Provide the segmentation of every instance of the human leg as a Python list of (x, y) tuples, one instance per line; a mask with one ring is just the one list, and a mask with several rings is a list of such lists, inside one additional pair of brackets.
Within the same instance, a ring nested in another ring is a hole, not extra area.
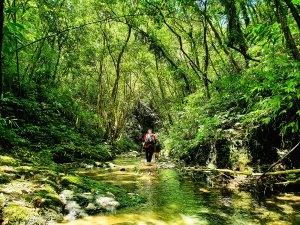
[(152, 157), (153, 153), (153, 151), (154, 151), (152, 147), (150, 147), (146, 149), (146, 158), (147, 162), (151, 162)]

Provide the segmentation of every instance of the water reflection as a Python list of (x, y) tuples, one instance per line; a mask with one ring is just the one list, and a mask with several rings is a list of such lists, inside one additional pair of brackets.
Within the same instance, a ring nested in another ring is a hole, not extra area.
[[(126, 208), (119, 211), (113, 215), (102, 215), (89, 217), (70, 223), (71, 225), (84, 224), (88, 225), (91, 224), (95, 225), (124, 224), (150, 225), (151, 224), (160, 225), (211, 224), (222, 225), (265, 224), (269, 225), (278, 224), (300, 224), (300, 218), (299, 214), (300, 206), (300, 196), (293, 194), (283, 194), (266, 200), (262, 202), (253, 198), (250, 193), (241, 191), (231, 191), (207, 187), (202, 183), (196, 183), (187, 177), (181, 177), (174, 169), (158, 169), (156, 163), (151, 166), (147, 166), (136, 159), (132, 160), (125, 159), (116, 162), (117, 166), (109, 172), (96, 170), (88, 171), (78, 171), (81, 173), (99, 179), (103, 179), (109, 182), (123, 186), (127, 188), (129, 192), (145, 195), (148, 199), (147, 203), (134, 208)], [(119, 171), (123, 167), (126, 171)]]

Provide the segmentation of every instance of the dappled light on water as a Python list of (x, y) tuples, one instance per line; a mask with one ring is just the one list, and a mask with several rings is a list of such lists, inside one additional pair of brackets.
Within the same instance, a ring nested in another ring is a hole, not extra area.
[(104, 216), (88, 217), (74, 222), (69, 224), (77, 225), (82, 224), (107, 225), (118, 224), (135, 224), (142, 225), (147, 224), (166, 225), (191, 224), (209, 224), (208, 222), (202, 221), (195, 217), (183, 215), (178, 215), (174, 218), (166, 219), (166, 215), (162, 214), (160, 215), (157, 213), (147, 213), (143, 214), (118, 214), (116, 215)]
[(153, 163), (149, 166), (137, 159), (123, 159), (113, 162), (116, 164), (108, 171), (104, 169), (82, 170), (76, 171), (80, 174), (103, 180), (127, 188), (129, 194), (146, 196), (147, 202), (136, 207), (125, 207), (112, 214), (105, 214), (87, 217), (67, 223), (71, 225), (90, 225), (131, 224), (144, 225), (148, 224), (163, 225), (184, 225), (203, 224), (216, 225), (220, 224), (224, 225), (262, 224), (272, 225), (273, 224), (296, 224), (300, 221), (300, 217), (297, 213), (300, 208), (300, 197), (294, 194), (282, 194), (263, 201), (259, 201), (252, 196), (249, 192), (234, 190), (227, 190), (220, 188), (212, 188), (205, 185), (205, 182), (195, 182), (189, 177), (184, 177), (171, 167), (165, 168), (161, 167), (159, 163)]

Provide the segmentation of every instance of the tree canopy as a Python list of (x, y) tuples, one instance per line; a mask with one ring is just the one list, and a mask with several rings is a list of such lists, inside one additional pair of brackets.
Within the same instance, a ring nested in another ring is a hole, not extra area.
[[(207, 151), (208, 146), (231, 142), (231, 138), (241, 139), (248, 155), (250, 147), (254, 152), (249, 155), (255, 158), (259, 151), (251, 148), (255, 145), (267, 148), (262, 141), (265, 137), (270, 142), (272, 136), (276, 137), (270, 148), (289, 146), (295, 144), (299, 130), (299, 63), (300, 59), (299, 46), (299, 36), (300, 22), (299, 12), (300, 2), (296, 0), (262, 0), (254, 1), (240, 0), (236, 1), (222, 0), (183, 1), (179, 0), (164, 1), (160, 0), (101, 1), (91, 0), (28, 0), (24, 1), (6, 0), (1, 2), (1, 62), (0, 66), (1, 123), (7, 127), (13, 127), (14, 136), (18, 141), (26, 139), (26, 133), (17, 131), (19, 124), (23, 124), (22, 116), (11, 113), (10, 105), (22, 104), (20, 100), (25, 99), (29, 101), (24, 110), (45, 105), (71, 121), (78, 129), (82, 126), (92, 127), (101, 139), (112, 144), (127, 134), (135, 135), (134, 139), (139, 140), (138, 135), (149, 127), (160, 129), (167, 151), (185, 157)], [(5, 133), (3, 139), (12, 141), (12, 137)], [(234, 155), (235, 149), (230, 149), (228, 154)], [(217, 152), (225, 152), (217, 146)]]

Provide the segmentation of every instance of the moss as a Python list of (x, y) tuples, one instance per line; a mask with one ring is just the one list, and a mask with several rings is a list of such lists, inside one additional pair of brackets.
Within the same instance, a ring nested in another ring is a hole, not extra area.
[[(127, 190), (123, 188), (97, 180), (90, 179), (85, 177), (72, 175), (67, 175), (69, 176), (64, 176), (61, 181), (61, 184), (68, 187), (68, 188), (73, 190), (78, 193), (79, 190), (90, 192), (94, 194), (101, 194), (105, 196), (109, 192), (113, 194), (116, 198), (116, 201), (120, 202), (120, 207), (136, 206), (137, 204), (144, 203), (147, 199), (141, 196), (132, 196), (127, 194)], [(82, 202), (83, 198), (79, 197), (78, 197)], [(81, 203), (85, 204), (88, 202), (84, 201)]]
[(53, 188), (55, 191), (59, 191), (60, 187), (59, 184), (56, 183), (50, 180), (42, 179), (43, 180), (39, 180), (39, 184), (40, 183), (47, 185), (50, 185), (52, 189)]
[(85, 186), (83, 182), (83, 178), (79, 176), (72, 175), (69, 175), (65, 176), (61, 178), (61, 182), (60, 182), (63, 186), (74, 185), (79, 187), (83, 187)]
[(5, 184), (10, 182), (11, 180), (11, 178), (6, 174), (0, 172), (0, 184)]
[(11, 157), (7, 156), (0, 155), (0, 166), (4, 165), (11, 166), (16, 166), (18, 165), (18, 161)]
[(11, 202), (13, 203), (9, 203), (8, 206), (3, 209), (3, 216), (10, 222), (7, 224), (28, 224), (29, 220), (34, 217), (38, 217), (39, 216), (37, 212), (35, 212), (33, 208), (29, 208), (25, 206), (15, 203)]
[(41, 207), (46, 207), (60, 211), (62, 209), (63, 205), (63, 203), (60, 197), (54, 190), (49, 187), (47, 188), (39, 189), (33, 193), (34, 198), (33, 200), (36, 206)]
[(29, 166), (20, 166), (16, 168), (15, 173), (21, 177), (26, 178), (28, 178), (34, 176), (36, 172), (36, 170)]

